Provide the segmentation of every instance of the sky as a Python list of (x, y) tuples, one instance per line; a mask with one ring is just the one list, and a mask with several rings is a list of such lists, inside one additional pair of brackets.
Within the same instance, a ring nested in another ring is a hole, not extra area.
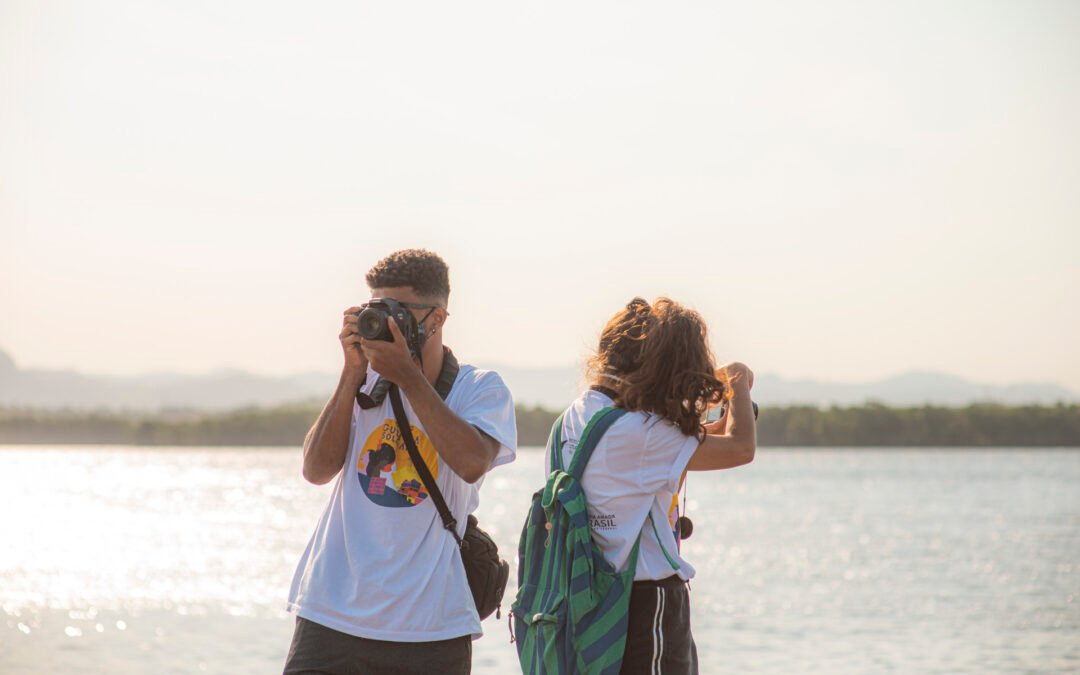
[(339, 368), (341, 311), (368, 298), (363, 273), (383, 255), (406, 246), (434, 249), (450, 263), (452, 290), (446, 340), (465, 361), (543, 368), (581, 362), (605, 321), (633, 296), (669, 296), (703, 313), (716, 357), (788, 377), (860, 382), (912, 370), (940, 371), (984, 382), (1053, 381), (1080, 392), (1080, 3), (1071, 2), (495, 3), (39, 2), (0, 1), (0, 346), (23, 368), (74, 369), (94, 374), (203, 373), (226, 367), (273, 375)]

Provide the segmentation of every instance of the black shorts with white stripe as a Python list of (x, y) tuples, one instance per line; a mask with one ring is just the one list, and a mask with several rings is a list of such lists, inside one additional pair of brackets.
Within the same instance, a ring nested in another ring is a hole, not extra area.
[(631, 594), (627, 640), (620, 675), (698, 675), (697, 653), (690, 626), (689, 592), (686, 583), (677, 574), (662, 580), (634, 582)]

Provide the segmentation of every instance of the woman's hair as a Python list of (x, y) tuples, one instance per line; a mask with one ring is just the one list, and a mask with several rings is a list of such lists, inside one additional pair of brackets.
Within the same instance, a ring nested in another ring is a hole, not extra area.
[(601, 333), (598, 350), (588, 363), (589, 379), (595, 383), (607, 375), (620, 383), (618, 401), (620, 407), (657, 414), (678, 426), (683, 433), (700, 437), (704, 432), (702, 416), (707, 409), (720, 403), (724, 393), (724, 383), (716, 377), (714, 361), (708, 345), (706, 325), (699, 314), (668, 298), (660, 297), (651, 305), (642, 298), (635, 298), (609, 320)]

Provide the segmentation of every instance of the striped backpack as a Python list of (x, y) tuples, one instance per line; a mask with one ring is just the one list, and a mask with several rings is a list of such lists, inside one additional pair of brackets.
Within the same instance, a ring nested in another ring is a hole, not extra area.
[(548, 441), (551, 463), (545, 487), (535, 495), (518, 546), (518, 593), (511, 610), (518, 655), (525, 675), (572, 675), (617, 674), (621, 666), (627, 633), (629, 604), (641, 536), (635, 544), (624, 572), (616, 572), (592, 539), (585, 495), (580, 484), (587, 462), (605, 431), (627, 411), (609, 406), (594, 415), (584, 429), (568, 470), (562, 467), (562, 415), (555, 421)]

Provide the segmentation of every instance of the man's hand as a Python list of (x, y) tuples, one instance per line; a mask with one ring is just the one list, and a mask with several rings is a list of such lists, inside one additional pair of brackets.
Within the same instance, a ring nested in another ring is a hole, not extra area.
[(394, 320), (390, 319), (387, 321), (394, 342), (375, 340), (360, 339), (360, 346), (361, 350), (373, 369), (381, 376), (405, 390), (409, 389), (409, 385), (424, 377), (420, 369), (413, 359), (404, 338)]
[(362, 308), (355, 306), (344, 310), (343, 327), (339, 334), (339, 338), (344, 352), (344, 374), (352, 379), (361, 380), (366, 376), (368, 360), (361, 348), (361, 337), (357, 330), (356, 318)]

